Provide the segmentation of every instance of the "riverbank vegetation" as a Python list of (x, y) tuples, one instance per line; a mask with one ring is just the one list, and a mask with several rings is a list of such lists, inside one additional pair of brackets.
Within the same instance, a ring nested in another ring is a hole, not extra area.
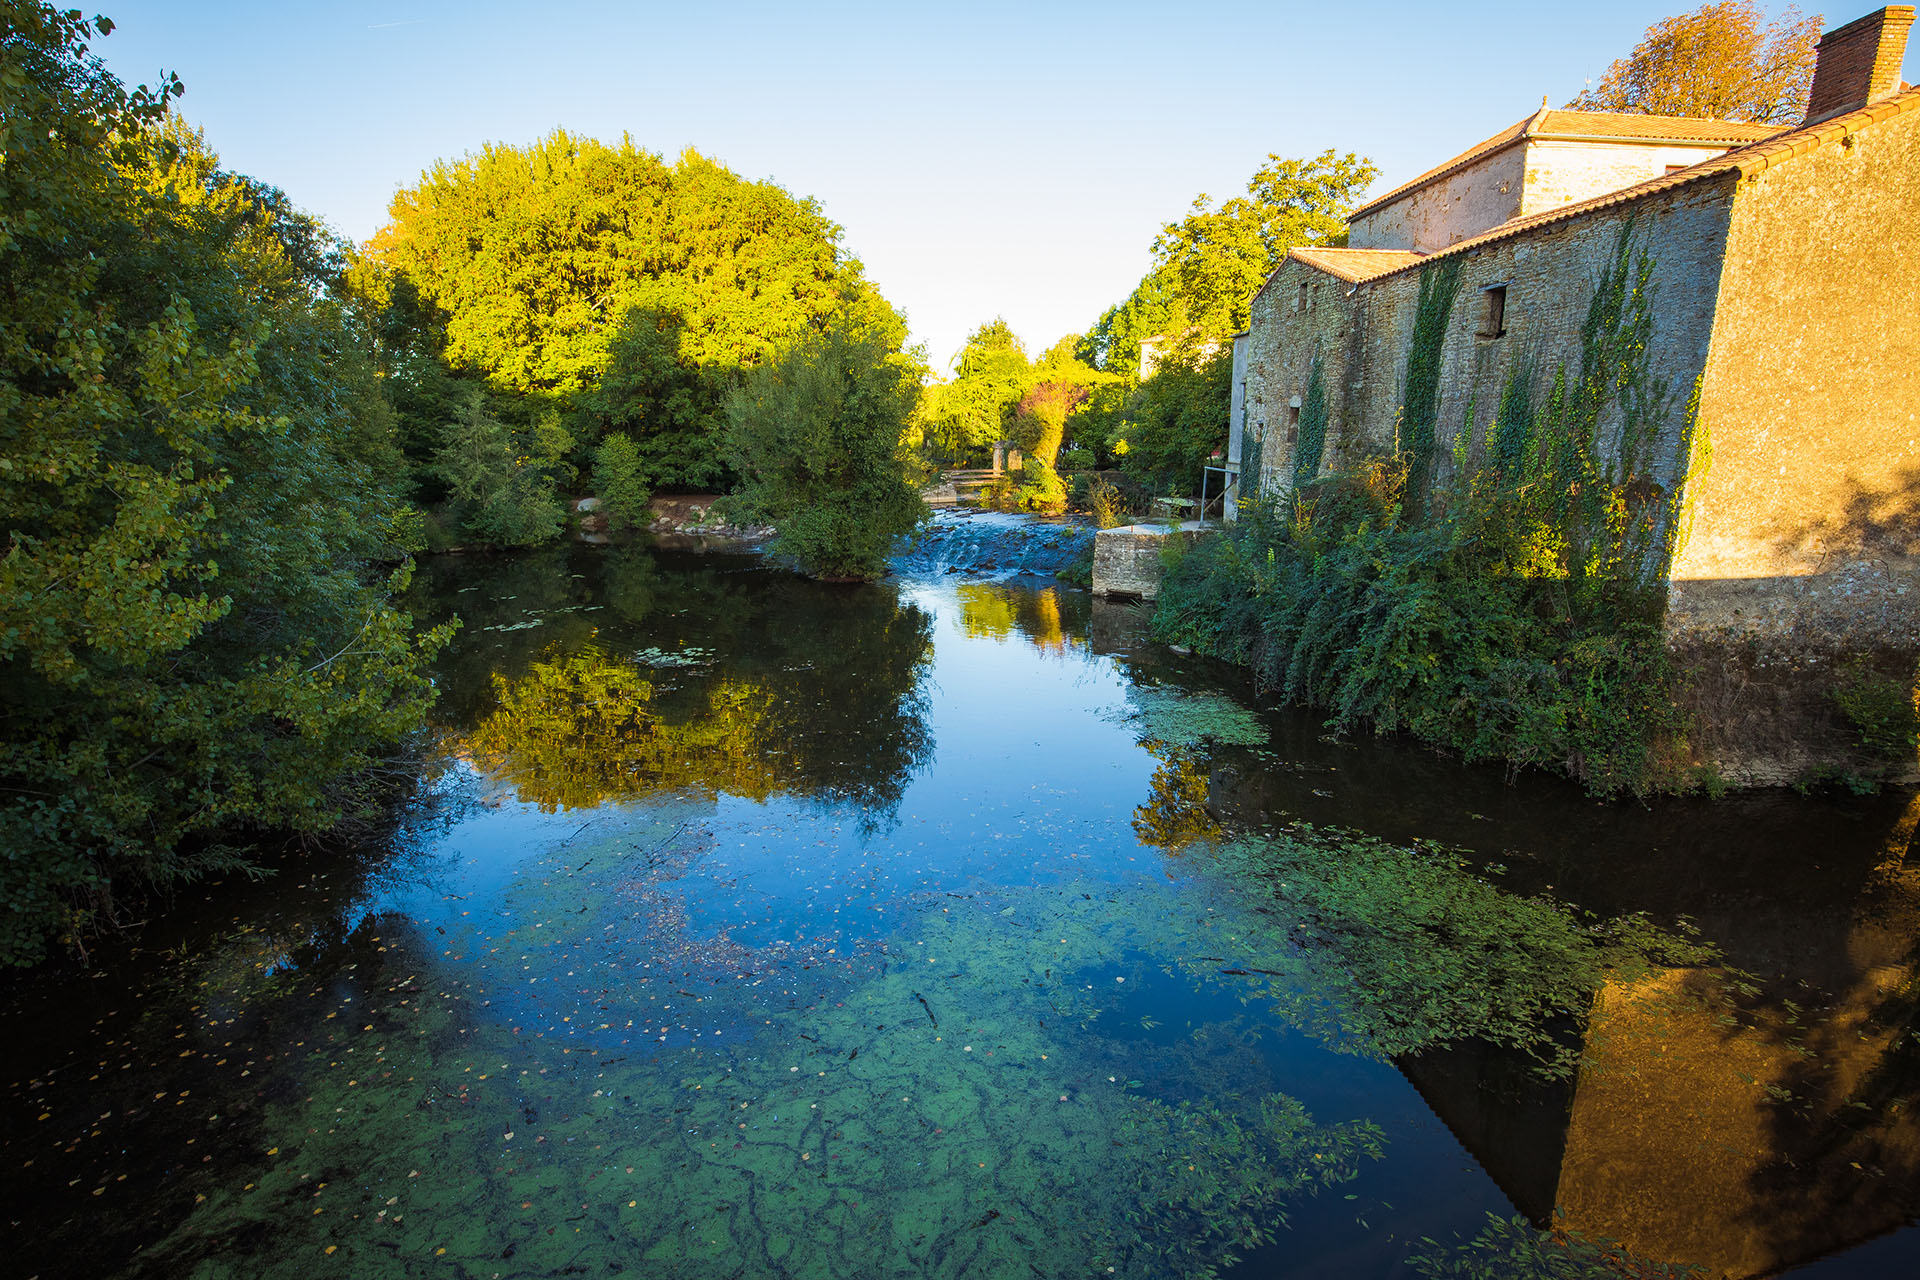
[(431, 695), (423, 665), (446, 633), (416, 634), (391, 599), (415, 525), (399, 495), (392, 415), (366, 351), (369, 319), (346, 285), (346, 248), (275, 189), (222, 169), (211, 149), (167, 110), (179, 82), (128, 91), (87, 54), (112, 24), (32, 4), (8, 4), (4, 43), (5, 106), (0, 135), (0, 503), (8, 531), (0, 587), (0, 963), (30, 962), (57, 935), (74, 941), (115, 920), (128, 897), (248, 863), (247, 847), (264, 831), (317, 832), (365, 809), (381, 759), (416, 722)]

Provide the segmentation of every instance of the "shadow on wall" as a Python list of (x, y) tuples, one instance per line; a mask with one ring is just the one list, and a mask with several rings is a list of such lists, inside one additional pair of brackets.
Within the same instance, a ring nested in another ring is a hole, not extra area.
[(1786, 556), (1808, 556), (1818, 566), (1814, 572), (1826, 572), (1838, 567), (1835, 559), (1863, 557), (1895, 558), (1920, 557), (1920, 464), (1911, 464), (1897, 471), (1889, 484), (1880, 488), (1849, 476), (1844, 501), (1835, 507), (1818, 513), (1798, 527), (1784, 532), (1774, 538), (1777, 553)]
[(1802, 565), (1803, 572), (1673, 580), (1666, 622), (1669, 651), (1689, 677), (1684, 702), (1694, 721), (1695, 759), (1713, 764), (1730, 781), (1765, 784), (1796, 783), (1821, 777), (1900, 778), (1914, 775), (1914, 759), (1890, 760), (1862, 741), (1861, 726), (1842, 709), (1851, 688), (1865, 681), (1904, 684), (1910, 692), (1920, 651), (1920, 465), (1907, 465), (1880, 486), (1849, 477), (1837, 501), (1755, 535), (1757, 558), (1767, 566)]

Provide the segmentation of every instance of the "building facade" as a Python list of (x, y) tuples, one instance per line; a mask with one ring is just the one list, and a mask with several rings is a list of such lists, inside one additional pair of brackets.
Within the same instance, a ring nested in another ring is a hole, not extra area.
[[(1630, 387), (1607, 402), (1593, 426), (1593, 454), (1615, 481), (1628, 477), (1672, 514), (1662, 556), (1670, 644), (1758, 642), (1787, 664), (1843, 649), (1920, 650), (1920, 91), (1898, 79), (1913, 8), (1894, 5), (1824, 36), (1808, 121), (1794, 128), (1544, 110), (1355, 212), (1347, 249), (1294, 249), (1253, 300), (1236, 430), (1247, 489), (1274, 496), (1371, 457), (1398, 452), (1431, 488), (1494, 462), (1517, 415), (1531, 414), (1606, 341), (1632, 353)], [(1596, 296), (1611, 288), (1631, 313), (1596, 338)]]

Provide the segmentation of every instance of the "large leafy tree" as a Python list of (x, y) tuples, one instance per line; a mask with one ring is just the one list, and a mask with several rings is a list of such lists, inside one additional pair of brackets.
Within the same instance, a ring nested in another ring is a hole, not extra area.
[(1274, 155), (1249, 179), (1247, 194), (1215, 205), (1206, 194), (1198, 196), (1186, 218), (1164, 227), (1154, 246), (1156, 268), (1189, 330), (1203, 339), (1219, 342), (1247, 327), (1251, 299), (1291, 248), (1346, 243), (1346, 218), (1379, 171), (1371, 161), (1351, 153), (1340, 155), (1331, 149), (1312, 159), (1288, 159)]
[(1629, 55), (1612, 63), (1600, 82), (1567, 105), (1575, 109), (1710, 118), (1785, 125), (1797, 122), (1805, 114), (1814, 70), (1815, 48), (1821, 33), (1821, 17), (1802, 18), (1791, 5), (1770, 25), (1755, 0), (1718, 0), (1651, 26)]
[[(1082, 434), (1100, 433), (1128, 471), (1144, 484), (1185, 492), (1197, 490), (1207, 454), (1225, 442), (1231, 385), (1229, 339), (1247, 326), (1252, 298), (1293, 247), (1344, 245), (1347, 218), (1379, 171), (1370, 159), (1330, 149), (1308, 160), (1270, 155), (1249, 181), (1246, 194), (1217, 204), (1202, 193), (1183, 220), (1165, 225), (1155, 242), (1153, 266), (1126, 300), (1105, 312), (1078, 345), (1080, 360), (1125, 381), (1120, 386), (1092, 387), (1091, 401), (1079, 412)], [(1166, 340), (1159, 366), (1152, 377), (1140, 380), (1142, 346), (1155, 338)]]
[(778, 527), (776, 549), (816, 577), (871, 580), (881, 575), (895, 539), (912, 529), (926, 514), (925, 505), (908, 477), (913, 465), (904, 446), (918, 407), (923, 366), (902, 348), (905, 327), (890, 313), (878, 320), (853, 297), (847, 310), (824, 319), (775, 360), (751, 369), (728, 396), (729, 444), (748, 504)]
[(7, 539), (0, 563), (0, 962), (32, 959), (50, 935), (111, 914), (115, 894), (243, 863), (241, 832), (265, 827), (315, 830), (333, 823), (353, 796), (343, 788), (416, 721), (430, 694), (420, 666), (433, 641), (416, 642), (371, 563), (394, 554), (398, 509), (388, 483), (398, 458), (355, 314), (337, 298), (339, 246), (274, 190), (223, 172), (197, 137), (166, 116), (179, 82), (128, 92), (88, 52), (112, 24), (35, 3), (7, 2), (0, 61), (0, 511)]
[(925, 413), (932, 441), (950, 456), (959, 457), (1010, 437), (1012, 410), (1031, 385), (1032, 367), (1026, 348), (1004, 319), (997, 317), (970, 334), (954, 364), (954, 378), (930, 388)]
[(768, 182), (749, 182), (691, 150), (671, 165), (624, 138), (615, 146), (557, 131), (529, 147), (491, 145), (458, 160), (439, 163), (393, 200), (390, 223), (372, 241), (373, 256), (416, 288), (444, 322), (442, 352), (453, 370), (484, 379), (493, 392), (532, 398), (573, 415), (577, 442), (587, 448), (609, 431), (627, 435), (648, 465), (653, 485), (710, 485), (724, 478), (719, 395), (737, 371), (764, 362), (837, 304), (845, 289), (862, 287), (861, 265), (839, 247), (840, 231), (817, 206)]

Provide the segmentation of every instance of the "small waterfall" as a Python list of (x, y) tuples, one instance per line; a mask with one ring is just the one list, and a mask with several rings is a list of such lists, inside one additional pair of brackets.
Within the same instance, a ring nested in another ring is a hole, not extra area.
[(1092, 527), (1017, 514), (959, 509), (938, 512), (917, 534), (906, 540), (891, 562), (897, 572), (917, 576), (960, 574), (973, 578), (999, 580), (1023, 574), (1052, 575), (1084, 555), (1094, 540)]

